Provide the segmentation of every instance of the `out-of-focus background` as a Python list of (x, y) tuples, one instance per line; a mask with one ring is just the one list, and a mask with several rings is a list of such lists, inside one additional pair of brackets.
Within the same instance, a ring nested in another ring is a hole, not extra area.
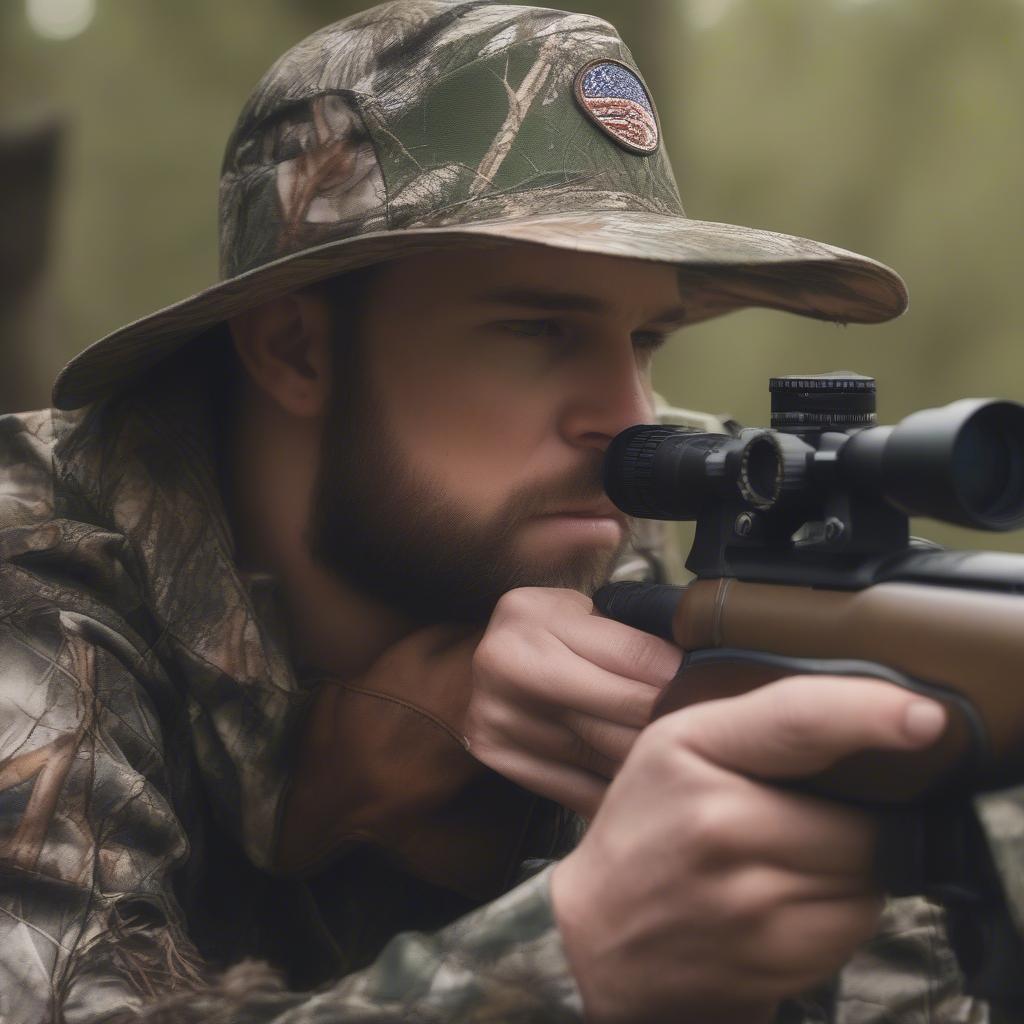
[[(849, 368), (878, 377), (881, 423), (970, 394), (1024, 399), (1024, 353), (1020, 348), (1024, 315), (1024, 200), (1024, 0), (605, 0), (554, 4), (606, 17), (619, 27), (653, 90), (686, 208), (692, 217), (765, 227), (823, 240), (873, 256), (899, 269), (911, 287), (911, 310), (891, 325), (843, 328), (773, 312), (745, 311), (684, 331), (658, 359), (656, 386), (676, 404), (728, 413), (749, 424), (767, 423), (769, 375)], [(123, 323), (197, 291), (216, 279), (216, 192), (222, 148), (249, 89), (277, 56), (309, 32), (368, 4), (340, 0), (0, 0), (0, 411), (43, 405), (58, 366), (82, 347)], [(1024, 549), (1024, 534), (986, 535), (917, 523), (917, 531), (958, 546)]]

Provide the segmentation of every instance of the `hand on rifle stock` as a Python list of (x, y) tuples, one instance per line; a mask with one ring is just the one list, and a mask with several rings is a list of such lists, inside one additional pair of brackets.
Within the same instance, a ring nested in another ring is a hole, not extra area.
[(574, 590), (523, 588), (506, 593), (500, 600), (473, 657), (473, 683), (465, 730), (471, 752), (486, 764), (526, 788), (567, 806), (589, 819), (597, 812), (608, 785), (651, 717), (660, 692), (677, 673), (682, 656), (678, 646), (598, 614), (589, 598)]
[(772, 786), (769, 781), (807, 777), (863, 749), (911, 750), (928, 746), (944, 727), (944, 713), (939, 705), (877, 680), (817, 676), (791, 677), (737, 697), (706, 702), (665, 716), (645, 728), (658, 693), (675, 673), (681, 652), (672, 645), (621, 624), (595, 618), (589, 600), (571, 591), (521, 590), (505, 596), (476, 652), (468, 731), (473, 753), (517, 782), (595, 817), (581, 844), (554, 871), (551, 896), (573, 970), (582, 990), (589, 1021), (604, 1022), (697, 1020), (727, 1024), (768, 1024), (779, 1001), (826, 979), (874, 932), (882, 902), (874, 876), (877, 824), (867, 812)]
[(847, 678), (792, 677), (741, 696), (694, 706), (658, 719), (638, 740), (579, 847), (556, 868), (551, 886), (555, 909), (591, 1020), (603, 1022), (700, 1020), (752, 1024), (770, 1021), (778, 1000), (804, 991), (832, 975), (875, 930), (882, 902), (873, 874), (877, 826), (869, 814), (832, 802), (779, 789), (758, 780), (810, 776), (845, 755), (864, 748), (913, 749), (934, 741), (945, 719), (940, 707), (882, 682)]

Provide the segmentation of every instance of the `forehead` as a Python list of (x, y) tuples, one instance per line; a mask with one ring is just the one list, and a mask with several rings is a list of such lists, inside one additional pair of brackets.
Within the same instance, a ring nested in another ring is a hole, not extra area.
[(593, 305), (618, 310), (668, 306), (679, 301), (678, 269), (671, 264), (575, 252), (537, 245), (519, 244), (487, 249), (472, 248), (414, 256), (382, 265), (375, 277), (375, 294), (435, 306), (455, 303), (497, 305), (517, 293), (532, 294), (549, 293), (593, 298)]

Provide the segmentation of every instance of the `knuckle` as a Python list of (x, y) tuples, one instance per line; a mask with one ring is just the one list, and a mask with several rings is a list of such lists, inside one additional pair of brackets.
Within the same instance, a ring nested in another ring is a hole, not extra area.
[(762, 869), (754, 868), (734, 872), (723, 887), (724, 893), (723, 898), (732, 920), (744, 928), (762, 928), (767, 921), (781, 909), (785, 898), (778, 880)]
[(684, 829), (689, 825), (691, 808), (697, 806), (707, 793), (719, 791), (719, 773), (683, 742), (668, 715), (642, 728), (637, 732), (628, 752), (628, 763), (632, 765), (632, 769), (651, 780), (670, 802), (681, 801), (680, 808), (685, 808), (685, 812), (679, 816)]
[(537, 588), (522, 588), (504, 593), (501, 597), (481, 642), (499, 646), (504, 654), (507, 646), (539, 641), (546, 636), (548, 625), (552, 618), (537, 601), (534, 595), (539, 592)]
[(780, 687), (774, 695), (775, 701), (775, 727), (778, 738), (788, 747), (799, 749), (820, 738), (828, 723), (820, 703), (809, 693), (801, 677), (799, 686)]
[(525, 652), (515, 636), (499, 633), (485, 636), (477, 646), (471, 658), (471, 669), (475, 683), (485, 689), (505, 689), (517, 677), (516, 668), (525, 662)]
[(503, 619), (508, 618), (515, 619), (530, 616), (537, 604), (538, 588), (521, 587), (506, 591), (498, 600), (495, 606), (495, 616)]
[[(691, 758), (693, 754), (691, 745), (695, 734), (692, 718), (688, 709), (681, 709), (661, 716), (652, 720), (644, 729), (642, 735), (650, 744), (663, 751), (666, 757), (674, 760), (680, 757)], [(657, 698), (652, 697), (652, 711)]]
[(487, 632), (475, 648), (471, 660), (474, 677), (488, 679), (499, 672), (504, 662), (504, 644), (501, 637), (492, 632)]
[(483, 694), (495, 694), (513, 702), (535, 696), (542, 691), (546, 677), (543, 638), (525, 631), (509, 629), (489, 631), (478, 644), (471, 658), (471, 670), (475, 689)]
[(737, 849), (739, 836), (743, 833), (744, 815), (738, 811), (734, 801), (723, 794), (716, 793), (694, 802), (691, 812), (687, 831), (693, 852), (700, 860), (719, 862), (733, 857)]
[(567, 608), (571, 606), (589, 614), (594, 610), (593, 600), (577, 590), (562, 588), (549, 588), (543, 591), (561, 606)]
[(553, 614), (566, 614), (572, 611), (588, 613), (593, 610), (593, 601), (581, 593), (575, 590), (540, 587), (519, 587), (510, 590), (501, 595), (495, 606), (495, 617), (518, 619), (541, 619), (548, 622)]
[(500, 733), (506, 724), (508, 713), (502, 704), (485, 696), (474, 696), (468, 707), (465, 722), (465, 733), (470, 740), (479, 740)]
[(668, 715), (650, 723), (641, 731), (634, 746), (636, 756), (650, 761), (659, 762), (666, 768), (674, 761), (680, 750), (678, 736)]

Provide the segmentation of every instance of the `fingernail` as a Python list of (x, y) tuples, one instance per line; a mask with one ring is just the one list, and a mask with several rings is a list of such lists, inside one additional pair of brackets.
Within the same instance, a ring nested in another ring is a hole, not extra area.
[(944, 708), (938, 703), (928, 700), (916, 700), (909, 704), (904, 713), (904, 731), (909, 738), (920, 743), (936, 740), (945, 727), (946, 723), (946, 713)]

